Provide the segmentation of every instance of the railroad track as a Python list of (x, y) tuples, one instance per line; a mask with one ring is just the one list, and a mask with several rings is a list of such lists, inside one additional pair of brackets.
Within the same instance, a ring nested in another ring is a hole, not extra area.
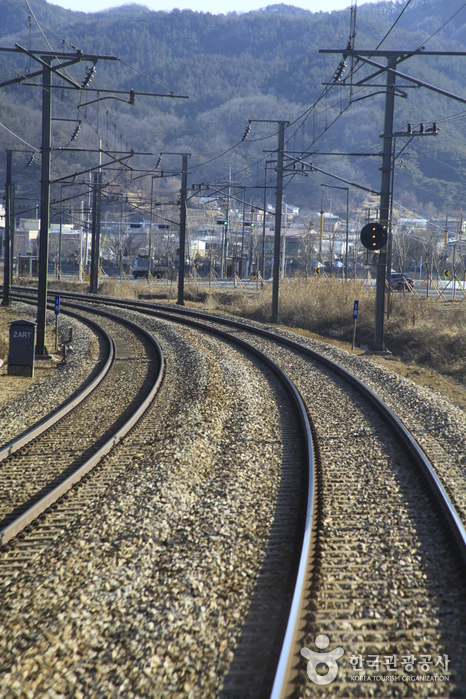
[[(314, 441), (322, 462), (317, 477), (319, 487), (318, 520), (314, 525), (315, 556), (308, 556), (314, 545), (309, 537), (300, 567), (301, 590), (296, 592), (285, 642), (273, 685), (273, 696), (353, 695), (404, 696), (414, 691), (421, 696), (442, 695), (460, 696), (464, 689), (464, 584), (461, 576), (464, 535), (460, 519), (449, 506), (442, 504), (443, 514), (438, 514), (439, 505), (447, 500), (431, 476), (424, 458), (422, 476), (415, 462), (416, 445), (407, 434), (403, 447), (393, 433), (397, 420), (388, 428), (381, 414), (374, 414), (374, 395), (370, 406), (353, 387), (348, 393), (347, 380), (337, 379), (328, 366), (323, 370), (316, 363), (318, 359), (297, 346), (277, 347), (276, 338), (263, 336), (253, 342), (285, 367), (314, 420)], [(276, 651), (265, 643), (267, 630), (259, 628), (259, 635), (236, 639), (236, 651), (224, 674), (220, 697), (267, 696), (273, 680)], [(330, 640), (329, 650), (340, 646), (345, 653), (338, 662), (339, 674), (327, 688), (306, 675), (307, 659), (299, 652), (304, 648), (320, 653), (325, 652), (325, 636)], [(172, 317), (188, 316), (194, 329), (194, 314), (175, 309), (155, 310), (146, 304), (131, 305), (137, 315), (148, 313), (164, 321), (152, 320), (161, 329)], [(229, 334), (250, 336), (250, 327), (229, 324)], [(242, 627), (258, 627), (253, 608)], [(460, 498), (461, 483), (449, 483), (449, 490)], [(426, 676), (426, 667), (439, 678), (432, 681), (414, 679)], [(248, 679), (260, 673), (261, 682), (253, 686)], [(431, 503), (433, 489), (437, 489), (435, 509)], [(208, 325), (226, 323), (209, 317)], [(404, 659), (414, 657), (413, 670)], [(452, 545), (452, 522), (457, 543)], [(338, 395), (338, 401), (330, 400), (330, 393)], [(266, 605), (259, 603), (263, 619)]]
[[(0, 546), (4, 546), (62, 498), (73, 486), (84, 478), (133, 426), (150, 403), (161, 382), (163, 367), (163, 359), (158, 344), (151, 336), (127, 321), (123, 321), (105, 312), (99, 321), (107, 325), (108, 330), (98, 327), (106, 346), (105, 361), (95, 377), (84, 383), (79, 391), (51, 414), (0, 448), (0, 486), (3, 496), (0, 505)], [(74, 511), (81, 507), (66, 501), (54, 517), (55, 525), (47, 521), (44, 533), (39, 525), (24, 539), (20, 554), (15, 550), (1, 558), (0, 575), (6, 578), (14, 570), (26, 567), (30, 557), (42, 544), (56, 538), (61, 530), (56, 521), (66, 522), (67, 508)], [(88, 317), (85, 322), (96, 328), (96, 324)]]
[[(313, 490), (312, 450), (310, 430), (305, 409), (298, 394), (283, 372), (264, 355), (238, 338), (235, 342), (238, 351), (238, 347), (261, 366), (261, 372), (266, 374), (266, 380), (274, 384), (272, 399), (280, 402), (279, 442), (274, 448), (276, 460), (280, 467), (280, 486), (274, 496), (274, 520), (268, 541), (261, 542), (264, 547), (257, 587), (251, 599), (246, 598), (241, 601), (247, 605), (247, 622), (236, 626), (241, 629), (241, 635), (236, 640), (236, 651), (231, 670), (225, 684), (225, 691), (244, 694), (246, 682), (250, 693), (257, 695), (270, 692), (273, 678), (273, 668), (277, 662), (293, 593), (293, 584), (302, 548), (302, 530), (304, 525), (299, 520), (313, 517), (312, 498), (307, 505), (306, 493), (309, 487)], [(139, 428), (143, 435), (137, 440), (141, 446), (149, 440), (147, 433), (153, 432), (155, 426), (149, 420)], [(214, 335), (231, 344), (231, 336), (217, 329)], [(306, 546), (310, 546), (310, 528), (308, 524)], [(263, 460), (262, 447), (259, 445), (259, 456)], [(290, 502), (297, 503), (290, 511)], [(263, 615), (264, 608), (268, 610), (267, 617)], [(256, 661), (251, 663), (252, 653)]]

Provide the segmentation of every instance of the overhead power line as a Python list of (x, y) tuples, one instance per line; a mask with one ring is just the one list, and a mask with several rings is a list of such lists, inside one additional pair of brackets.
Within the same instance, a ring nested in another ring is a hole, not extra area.
[(29, 143), (2, 123), (0, 121), (0, 126), (13, 136), (32, 149), (36, 152), (40, 152), (40, 149), (37, 148)]

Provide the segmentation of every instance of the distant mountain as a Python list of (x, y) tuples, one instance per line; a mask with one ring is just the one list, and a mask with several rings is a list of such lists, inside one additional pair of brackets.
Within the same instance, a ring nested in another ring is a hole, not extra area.
[[(4, 46), (50, 50), (43, 36), (55, 51), (80, 49), (86, 53), (119, 56), (120, 62), (97, 61), (93, 88), (119, 90), (118, 101), (103, 92), (80, 95), (69, 89), (55, 90), (54, 115), (62, 119), (81, 119), (81, 132), (72, 145), (81, 148), (95, 148), (99, 140), (110, 150), (190, 152), (190, 180), (210, 183), (230, 176), (245, 186), (263, 185), (264, 163), (277, 144), (275, 120), (288, 120), (286, 149), (296, 154), (304, 150), (314, 153), (306, 158), (321, 169), (375, 190), (380, 187), (379, 158), (331, 156), (322, 153), (380, 152), (384, 113), (384, 73), (374, 80), (372, 89), (355, 85), (369, 71), (360, 64), (353, 66), (353, 80), (349, 80), (350, 60), (338, 84), (323, 99), (324, 85), (333, 81), (342, 58), (341, 53), (319, 53), (319, 49), (345, 49), (350, 36), (350, 11), (314, 13), (281, 3), (243, 14), (214, 15), (189, 11), (153, 12), (141, 5), (129, 5), (91, 14), (68, 11), (40, 0), (34, 0), (31, 5), (41, 31), (28, 11), (21, 11), (5, 0), (0, 0), (0, 43)], [(398, 77), (397, 82), (407, 99), (400, 94), (396, 99), (395, 128), (402, 133), (409, 124), (431, 126), (434, 121), (440, 129), (438, 137), (414, 138), (397, 163), (395, 196), (415, 215), (429, 207), (452, 214), (460, 210), (464, 197), (466, 146), (463, 125), (464, 105), (428, 90), (415, 87)], [(454, 16), (459, 4), (451, 0), (414, 0), (400, 18), (402, 3), (383, 2), (363, 5), (357, 10), (356, 48), (375, 49), (384, 38), (382, 47), (406, 51), (425, 46), (424, 55), (403, 61), (398, 70), (466, 98), (466, 57), (430, 57), (426, 51), (466, 51), (465, 10)], [(17, 85), (0, 89), (0, 122), (28, 143), (40, 147), (40, 89)], [(319, 208), (323, 175), (295, 173), (287, 180), (286, 201), (313, 209)], [(3, 53), (0, 76), (3, 81), (39, 68), (30, 56)], [(66, 152), (56, 156), (53, 166), (58, 177), (77, 170), (95, 156)], [(75, 126), (64, 121), (53, 123), (54, 146), (67, 146)], [(27, 147), (4, 129), (0, 129), (0, 157), (7, 148)], [(134, 107), (128, 106), (129, 92), (168, 94), (166, 88), (178, 95), (188, 95), (190, 100), (136, 95)], [(68, 68), (68, 74), (81, 84), (91, 63)], [(248, 120), (273, 120), (267, 125), (253, 121), (251, 134), (241, 142)], [(360, 190), (351, 188), (353, 202), (362, 204), (366, 195)], [(155, 157), (140, 158), (137, 168), (152, 167)], [(107, 99), (77, 110), (77, 106), (101, 97)], [(38, 175), (33, 166), (23, 174), (31, 180)], [(407, 139), (397, 138), (398, 151), (407, 144)]]
[(128, 3), (123, 5), (115, 7), (111, 7), (107, 9), (100, 11), (101, 12), (114, 14), (115, 12), (122, 17), (137, 16), (137, 14), (146, 14), (149, 10), (147, 6), (136, 3)]
[(311, 14), (311, 12), (307, 10), (293, 6), (282, 3), (278, 4), (270, 5), (257, 11), (262, 14), (277, 14), (289, 16), (305, 16)]

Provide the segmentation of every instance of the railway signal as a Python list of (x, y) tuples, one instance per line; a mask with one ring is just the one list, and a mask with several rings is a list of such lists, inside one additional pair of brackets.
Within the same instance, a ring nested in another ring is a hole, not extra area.
[(387, 239), (387, 229), (381, 224), (377, 222), (369, 223), (364, 226), (361, 231), (360, 237), (362, 245), (367, 249), (373, 251), (379, 251), (386, 245)]

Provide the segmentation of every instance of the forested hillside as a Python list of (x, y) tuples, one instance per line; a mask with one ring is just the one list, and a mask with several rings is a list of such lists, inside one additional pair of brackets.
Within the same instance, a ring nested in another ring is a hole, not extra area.
[[(31, 18), (27, 5), (0, 0), (0, 45), (40, 49), (70, 50), (72, 45), (87, 53), (119, 56), (119, 63), (98, 61), (92, 87), (128, 91), (138, 92), (185, 95), (190, 99), (136, 96), (134, 106), (108, 99), (77, 110), (78, 105), (104, 95), (99, 93), (82, 96), (71, 90), (55, 90), (53, 110), (56, 117), (82, 120), (81, 131), (72, 146), (96, 149), (100, 138), (107, 149), (153, 152), (170, 151), (190, 153), (190, 182), (210, 182), (231, 177), (247, 187), (264, 182), (264, 160), (277, 145), (275, 124), (253, 124), (248, 140), (240, 142), (249, 119), (289, 120), (286, 149), (290, 151), (380, 152), (383, 127), (384, 75), (379, 76), (375, 87), (355, 88), (349, 105), (349, 82), (337, 85), (312, 108), (339, 66), (341, 54), (319, 54), (319, 48), (345, 49), (350, 35), (350, 11), (313, 13), (281, 4), (245, 14), (212, 15), (188, 11), (152, 12), (137, 4), (94, 14), (73, 13), (39, 0), (30, 1), (35, 17)], [(407, 123), (439, 126), (439, 136), (414, 139), (397, 163), (395, 196), (414, 213), (420, 214), (429, 207), (451, 215), (461, 211), (464, 193), (466, 145), (463, 126), (466, 106), (428, 90), (410, 86), (396, 101), (396, 130), (405, 130)], [(356, 48), (375, 49), (389, 32), (382, 49), (466, 50), (465, 9), (449, 21), (462, 5), (459, 1), (414, 0), (394, 25), (405, 4), (385, 2), (361, 6), (357, 11)], [(0, 123), (31, 145), (40, 147), (40, 88), (16, 84), (0, 90)], [(466, 99), (466, 57), (419, 56), (401, 63), (401, 71)], [(380, 187), (380, 159), (314, 155), (307, 158), (320, 168), (376, 190)], [(297, 205), (315, 207), (320, 203), (322, 175), (315, 173), (289, 179), (286, 192), (287, 200)], [(26, 55), (2, 53), (1, 80), (38, 69), (36, 62)], [(95, 155), (56, 153), (53, 167), (57, 177), (73, 172)], [(53, 147), (68, 145), (75, 126), (72, 122), (56, 121), (53, 127)], [(6, 148), (28, 148), (4, 128), (0, 128), (1, 155)], [(81, 84), (91, 63), (70, 68), (69, 73)], [(137, 160), (139, 169), (154, 167), (154, 160), (148, 156)], [(25, 172), (30, 179), (37, 178), (38, 168), (35, 164)], [(357, 66), (354, 81), (367, 74), (367, 69)], [(352, 188), (352, 196), (362, 201), (364, 194)], [(398, 138), (398, 151), (407, 143)], [(18, 168), (26, 165), (18, 155)], [(399, 86), (409, 84), (397, 77)]]

